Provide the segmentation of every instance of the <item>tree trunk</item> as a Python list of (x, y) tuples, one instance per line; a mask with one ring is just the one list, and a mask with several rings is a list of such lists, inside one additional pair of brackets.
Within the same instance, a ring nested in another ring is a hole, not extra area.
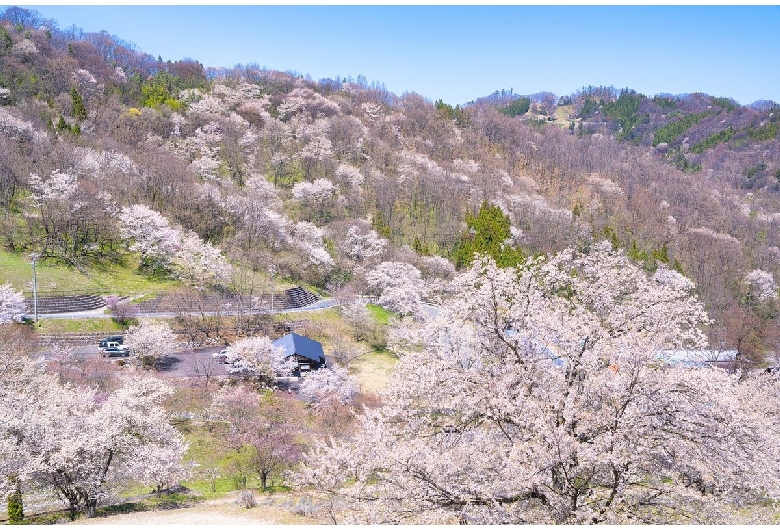
[(87, 518), (94, 518), (95, 516), (97, 501), (97, 499), (88, 499), (85, 505), (85, 514)]

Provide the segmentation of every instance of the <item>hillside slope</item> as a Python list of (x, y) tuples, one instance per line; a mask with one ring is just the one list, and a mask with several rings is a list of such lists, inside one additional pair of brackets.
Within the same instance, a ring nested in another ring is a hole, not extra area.
[[(414, 93), (397, 96), (377, 87), (331, 79), (315, 81), (253, 66), (206, 70), (197, 61), (160, 62), (107, 34), (75, 34), (39, 26), (31, 13), (27, 22), (0, 20), (0, 153), (0, 218), (3, 247), (16, 254), (40, 252), (45, 260), (89, 268), (129, 255), (140, 262), (139, 273), (214, 288), (242, 288), (229, 266), (339, 290), (366, 291), (366, 273), (383, 260), (416, 265), (427, 285), (451, 278), (455, 250), (469, 236), (465, 219), (487, 201), (500, 206), (512, 225), (511, 245), (526, 255), (546, 253), (607, 238), (651, 271), (663, 263), (693, 278), (714, 322), (709, 331), (713, 344), (758, 357), (774, 349), (778, 334), (775, 298), (753, 297), (751, 278), (780, 276), (780, 209), (776, 173), (780, 170), (776, 110), (738, 107), (726, 100), (700, 95), (648, 98), (632, 92), (587, 91), (571, 98), (573, 128), (498, 112), (496, 102), (476, 102), (463, 108), (431, 102)], [(528, 113), (538, 118), (558, 103), (546, 95), (531, 103)]]

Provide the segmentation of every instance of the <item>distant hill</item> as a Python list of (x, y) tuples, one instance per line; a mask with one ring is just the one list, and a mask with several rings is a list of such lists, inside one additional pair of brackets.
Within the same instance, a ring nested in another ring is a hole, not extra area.
[[(570, 127), (578, 137), (595, 134), (607, 134), (632, 145), (656, 148), (657, 155), (680, 170), (691, 173), (702, 171), (739, 189), (764, 189), (774, 192), (780, 191), (780, 174), (773, 164), (778, 158), (780, 134), (780, 104), (770, 100), (759, 100), (746, 107), (727, 97), (716, 97), (701, 93), (674, 95), (661, 94), (650, 97), (629, 89), (617, 90), (612, 87), (586, 87), (574, 94), (558, 98), (550, 97), (549, 93), (521, 96), (502, 90), (474, 101), (478, 105), (491, 104), (509, 115), (519, 102), (527, 111), (516, 114), (528, 120), (549, 119)], [(565, 123), (555, 112), (558, 108), (566, 109)]]

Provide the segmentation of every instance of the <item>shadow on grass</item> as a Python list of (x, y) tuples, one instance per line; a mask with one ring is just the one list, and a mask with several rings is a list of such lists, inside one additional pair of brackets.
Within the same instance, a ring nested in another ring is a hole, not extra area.
[(96, 517), (106, 517), (114, 515), (160, 510), (167, 510), (190, 507), (201, 502), (202, 499), (190, 493), (169, 492), (171, 493), (164, 493), (159, 497), (155, 494), (151, 494), (140, 500), (100, 507), (96, 511)]
[(125, 514), (137, 512), (149, 511), (153, 508), (142, 502), (127, 502), (125, 503), (101, 507), (96, 510), (96, 517), (104, 517), (121, 514)]

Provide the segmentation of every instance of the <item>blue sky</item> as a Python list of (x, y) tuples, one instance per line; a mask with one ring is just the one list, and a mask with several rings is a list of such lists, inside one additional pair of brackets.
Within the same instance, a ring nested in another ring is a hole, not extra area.
[(441, 99), (452, 104), (465, 103), (503, 88), (524, 95), (547, 90), (565, 96), (587, 85), (628, 87), (645, 94), (703, 92), (716, 96), (730, 97), (745, 105), (759, 99), (780, 100), (780, 6), (623, 6), (551, 5), (441, 6), (392, 5), (386, 6), (273, 6), (265, 5), (201, 6), (84, 6), (44, 5), (27, 7), (58, 21), (61, 29), (75, 24), (88, 32), (103, 30), (134, 43), (143, 51), (167, 60), (194, 58), (209, 67), (253, 63), (272, 69), (295, 71), (316, 79), (363, 74), (368, 80), (382, 82), (393, 93), (416, 92), (432, 100)]

